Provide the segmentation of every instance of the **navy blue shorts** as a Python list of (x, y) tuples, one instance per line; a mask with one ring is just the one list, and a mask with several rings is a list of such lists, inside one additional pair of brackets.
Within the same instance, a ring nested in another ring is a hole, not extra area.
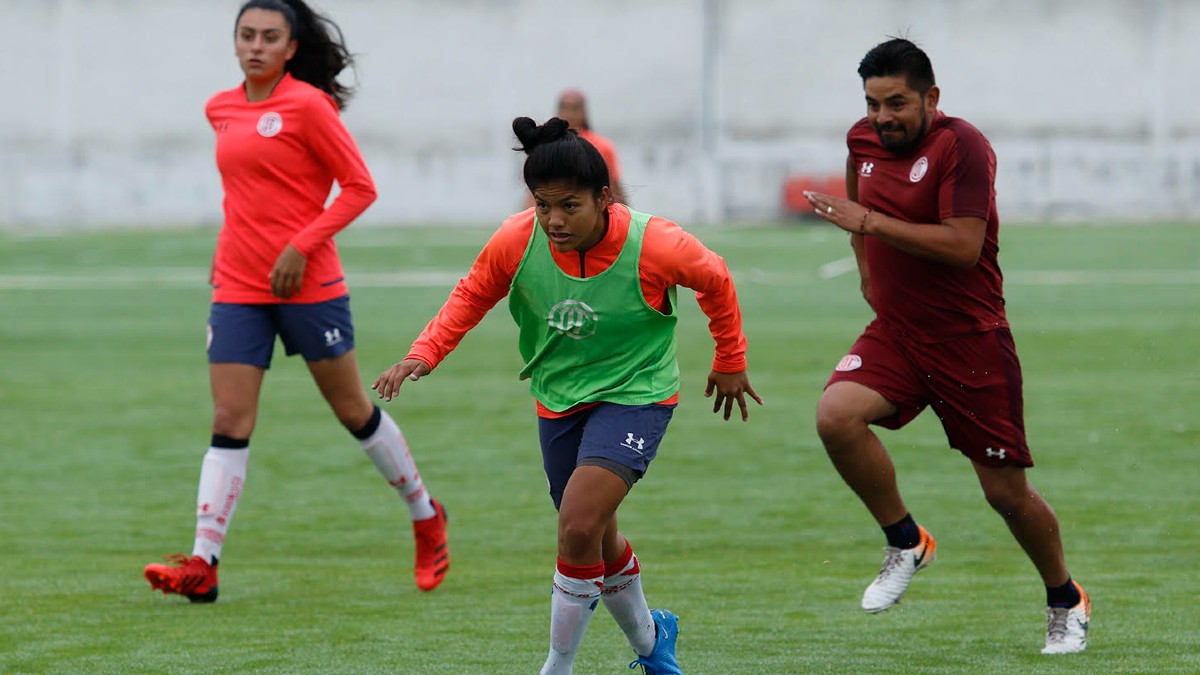
[(286, 355), (301, 354), (306, 361), (316, 361), (340, 356), (354, 349), (354, 337), (348, 295), (324, 302), (301, 304), (250, 304), (212, 303), (208, 326), (207, 350), (209, 363), (237, 363), (269, 368), (277, 334), (283, 343)]
[(657, 404), (634, 406), (604, 402), (566, 417), (555, 419), (539, 418), (539, 433), (545, 471), (549, 484), (550, 495), (557, 511), (570, 476), (577, 466), (592, 465), (607, 468), (623, 478), (630, 487), (646, 473), (649, 463), (653, 460), (676, 406)]

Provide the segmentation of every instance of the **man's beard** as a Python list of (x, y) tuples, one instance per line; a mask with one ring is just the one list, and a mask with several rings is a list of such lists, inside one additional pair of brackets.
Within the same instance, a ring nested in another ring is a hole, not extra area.
[(915, 149), (923, 140), (928, 128), (928, 118), (923, 111), (922, 115), (920, 128), (914, 136), (905, 138), (898, 140), (890, 140), (884, 136), (884, 129), (878, 128), (876, 130), (881, 143), (889, 152), (898, 155), (904, 155), (909, 153)]

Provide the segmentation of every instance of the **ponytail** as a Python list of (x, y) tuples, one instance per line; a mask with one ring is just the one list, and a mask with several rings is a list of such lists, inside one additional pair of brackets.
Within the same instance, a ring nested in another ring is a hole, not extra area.
[(316, 12), (302, 0), (248, 0), (238, 12), (238, 20), (249, 9), (255, 8), (278, 12), (284, 16), (291, 32), (291, 38), (297, 41), (297, 51), (284, 69), (297, 79), (317, 87), (331, 96), (340, 109), (344, 109), (353, 95), (355, 88), (338, 82), (337, 77), (343, 70), (354, 65), (354, 58), (345, 45), (344, 37), (338, 25), (327, 17)]

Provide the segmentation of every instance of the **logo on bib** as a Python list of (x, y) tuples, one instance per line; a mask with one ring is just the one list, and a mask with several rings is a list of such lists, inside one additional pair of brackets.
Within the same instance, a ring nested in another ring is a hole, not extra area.
[(920, 181), (927, 174), (929, 163), (926, 157), (922, 156), (915, 162), (910, 171), (909, 177), (911, 182), (915, 183)]
[(835, 368), (836, 371), (852, 371), (861, 367), (862, 363), (861, 357), (855, 354), (848, 354), (842, 358)]
[(568, 299), (555, 304), (548, 312), (547, 320), (550, 327), (573, 339), (579, 340), (595, 335), (598, 317), (595, 311), (584, 302)]
[(260, 135), (265, 138), (270, 138), (275, 136), (281, 132), (283, 127), (283, 121), (280, 115), (275, 112), (268, 112), (261, 116), (257, 124), (257, 130)]

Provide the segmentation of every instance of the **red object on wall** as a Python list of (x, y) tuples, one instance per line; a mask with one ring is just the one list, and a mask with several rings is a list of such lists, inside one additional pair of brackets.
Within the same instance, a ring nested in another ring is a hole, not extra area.
[(782, 197), (784, 214), (791, 216), (808, 216), (813, 215), (812, 207), (804, 196), (804, 191), (813, 191), (820, 192), (843, 198), (847, 196), (845, 185), (845, 174), (840, 174), (815, 176), (811, 175), (793, 175), (785, 178)]

